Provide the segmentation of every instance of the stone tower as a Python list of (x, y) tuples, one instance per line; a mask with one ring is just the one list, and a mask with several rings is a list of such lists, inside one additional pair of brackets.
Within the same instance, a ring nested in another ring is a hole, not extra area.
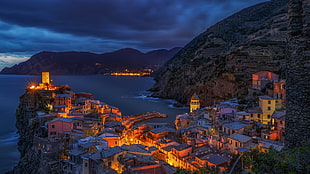
[(200, 101), (198, 96), (195, 92), (191, 98), (190, 103), (190, 112), (194, 112), (193, 111), (200, 108)]
[(289, 8), (288, 15), (289, 13), (288, 26), (289, 37), (288, 44), (287, 71), (287, 90), (286, 107), (287, 111), (286, 118), (285, 145), (290, 148), (297, 147), (305, 143), (310, 143), (310, 71), (310, 4), (310, 0), (289, 0)]
[(50, 76), (49, 72), (42, 72), (42, 83), (45, 84), (50, 84)]

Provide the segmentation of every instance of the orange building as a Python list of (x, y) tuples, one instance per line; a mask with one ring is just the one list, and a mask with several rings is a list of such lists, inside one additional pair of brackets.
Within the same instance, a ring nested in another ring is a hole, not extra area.
[(275, 111), (272, 116), (272, 124), (274, 127), (274, 131), (273, 129), (274, 136), (271, 136), (270, 138), (271, 140), (282, 141), (284, 140), (285, 124), (285, 117), (286, 113), (285, 112)]
[(286, 91), (285, 84), (286, 84), (285, 80), (282, 80), (279, 82), (274, 83), (273, 97), (277, 99), (281, 99), (282, 103), (282, 106), (285, 106), (286, 100)]
[(252, 88), (260, 90), (264, 88), (265, 88), (266, 84), (271, 82), (274, 83), (279, 81), (279, 75), (276, 74), (271, 72), (265, 71), (262, 71), (258, 72), (254, 74), (252, 74)]
[(70, 109), (71, 107), (72, 99), (72, 95), (68, 94), (57, 94), (55, 97), (55, 105), (67, 105)]

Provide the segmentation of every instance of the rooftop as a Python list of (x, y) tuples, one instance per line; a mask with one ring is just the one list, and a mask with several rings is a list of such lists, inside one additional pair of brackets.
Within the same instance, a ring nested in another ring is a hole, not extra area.
[(50, 123), (57, 121), (68, 122), (68, 123), (72, 123), (72, 119), (68, 118), (60, 117), (58, 117), (48, 122), (47, 123), (47, 124)]
[(103, 150), (102, 149), (101, 156), (103, 158), (107, 158), (114, 155), (119, 153), (123, 151), (119, 146), (115, 146), (117, 147), (113, 147)]
[(57, 94), (56, 97), (72, 97), (72, 95), (68, 94)]
[(233, 122), (231, 123), (226, 124), (222, 125), (230, 129), (238, 130), (251, 125), (239, 122)]
[(195, 92), (191, 98), (191, 100), (199, 100), (199, 98), (197, 94)]
[(272, 118), (273, 118), (285, 121), (286, 112), (280, 111), (274, 111), (273, 115), (272, 113)]
[(239, 152), (245, 152), (250, 151), (250, 149), (243, 147), (238, 148), (234, 149)]
[(77, 149), (73, 149), (69, 151), (69, 154), (75, 156), (81, 155), (81, 154), (85, 153), (83, 150), (79, 149), (75, 148)]
[(251, 137), (245, 135), (237, 134), (239, 133), (235, 133), (231, 135), (230, 134), (229, 138), (236, 140), (243, 143), (247, 142), (251, 140)]
[(57, 108), (64, 108), (69, 106), (67, 105), (55, 105), (52, 107)]
[(165, 132), (172, 132), (176, 133), (176, 130), (171, 128), (165, 127), (159, 127), (161, 128), (156, 128), (151, 130), (152, 133), (157, 134)]
[(260, 99), (266, 99), (270, 100), (274, 100), (276, 99), (271, 97), (264, 95), (266, 96), (259, 96)]
[(229, 158), (223, 155), (217, 154), (209, 154), (204, 156), (203, 156), (199, 159), (204, 160), (205, 160), (215, 165), (219, 165), (223, 163), (231, 161), (229, 159)]
[(247, 109), (247, 112), (250, 113), (262, 113), (262, 111), (260, 107), (255, 107)]
[(150, 152), (144, 149), (145, 146), (138, 144), (134, 144), (132, 145), (126, 145), (120, 146), (121, 149), (125, 151), (136, 152), (144, 153), (148, 153)]
[(181, 151), (191, 147), (192, 146), (187, 145), (189, 144), (184, 143), (183, 144), (176, 146), (173, 148), (179, 151)]

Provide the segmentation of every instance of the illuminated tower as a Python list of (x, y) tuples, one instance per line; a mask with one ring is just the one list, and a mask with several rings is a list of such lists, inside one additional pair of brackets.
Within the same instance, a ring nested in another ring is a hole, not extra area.
[(191, 98), (190, 103), (190, 112), (194, 112), (193, 111), (200, 108), (200, 101), (198, 96), (195, 92), (194, 94)]
[(50, 84), (50, 76), (49, 72), (42, 72), (42, 83), (45, 84)]

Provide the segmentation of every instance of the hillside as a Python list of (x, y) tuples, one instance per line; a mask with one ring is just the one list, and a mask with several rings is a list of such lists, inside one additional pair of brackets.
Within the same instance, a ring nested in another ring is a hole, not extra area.
[(271, 71), (283, 75), (287, 32), (287, 0), (274, 0), (267, 2), (258, 4), (243, 10), (217, 23), (195, 38), (181, 50), (171, 59), (156, 73), (155, 78), (157, 82), (152, 89), (154, 92), (153, 96), (165, 98), (173, 98), (182, 103), (188, 103), (189, 98), (194, 92), (198, 93), (202, 101), (202, 105), (206, 106), (222, 100), (243, 95), (250, 83), (251, 74), (263, 70)]
[(43, 71), (48, 71), (55, 75), (71, 75), (92, 74), (96, 74), (115, 71), (122, 71), (126, 69), (134, 71), (137, 70), (141, 70), (145, 67), (157, 68), (158, 66), (162, 65), (176, 53), (181, 49), (179, 48), (174, 48), (170, 50), (161, 49), (143, 53), (137, 50), (129, 48), (123, 49), (108, 53), (100, 54), (91, 53), (87, 52), (49, 52), (45, 51), (34, 55), (28, 60), (10, 68), (5, 68), (0, 72), (3, 74), (39, 74)]

